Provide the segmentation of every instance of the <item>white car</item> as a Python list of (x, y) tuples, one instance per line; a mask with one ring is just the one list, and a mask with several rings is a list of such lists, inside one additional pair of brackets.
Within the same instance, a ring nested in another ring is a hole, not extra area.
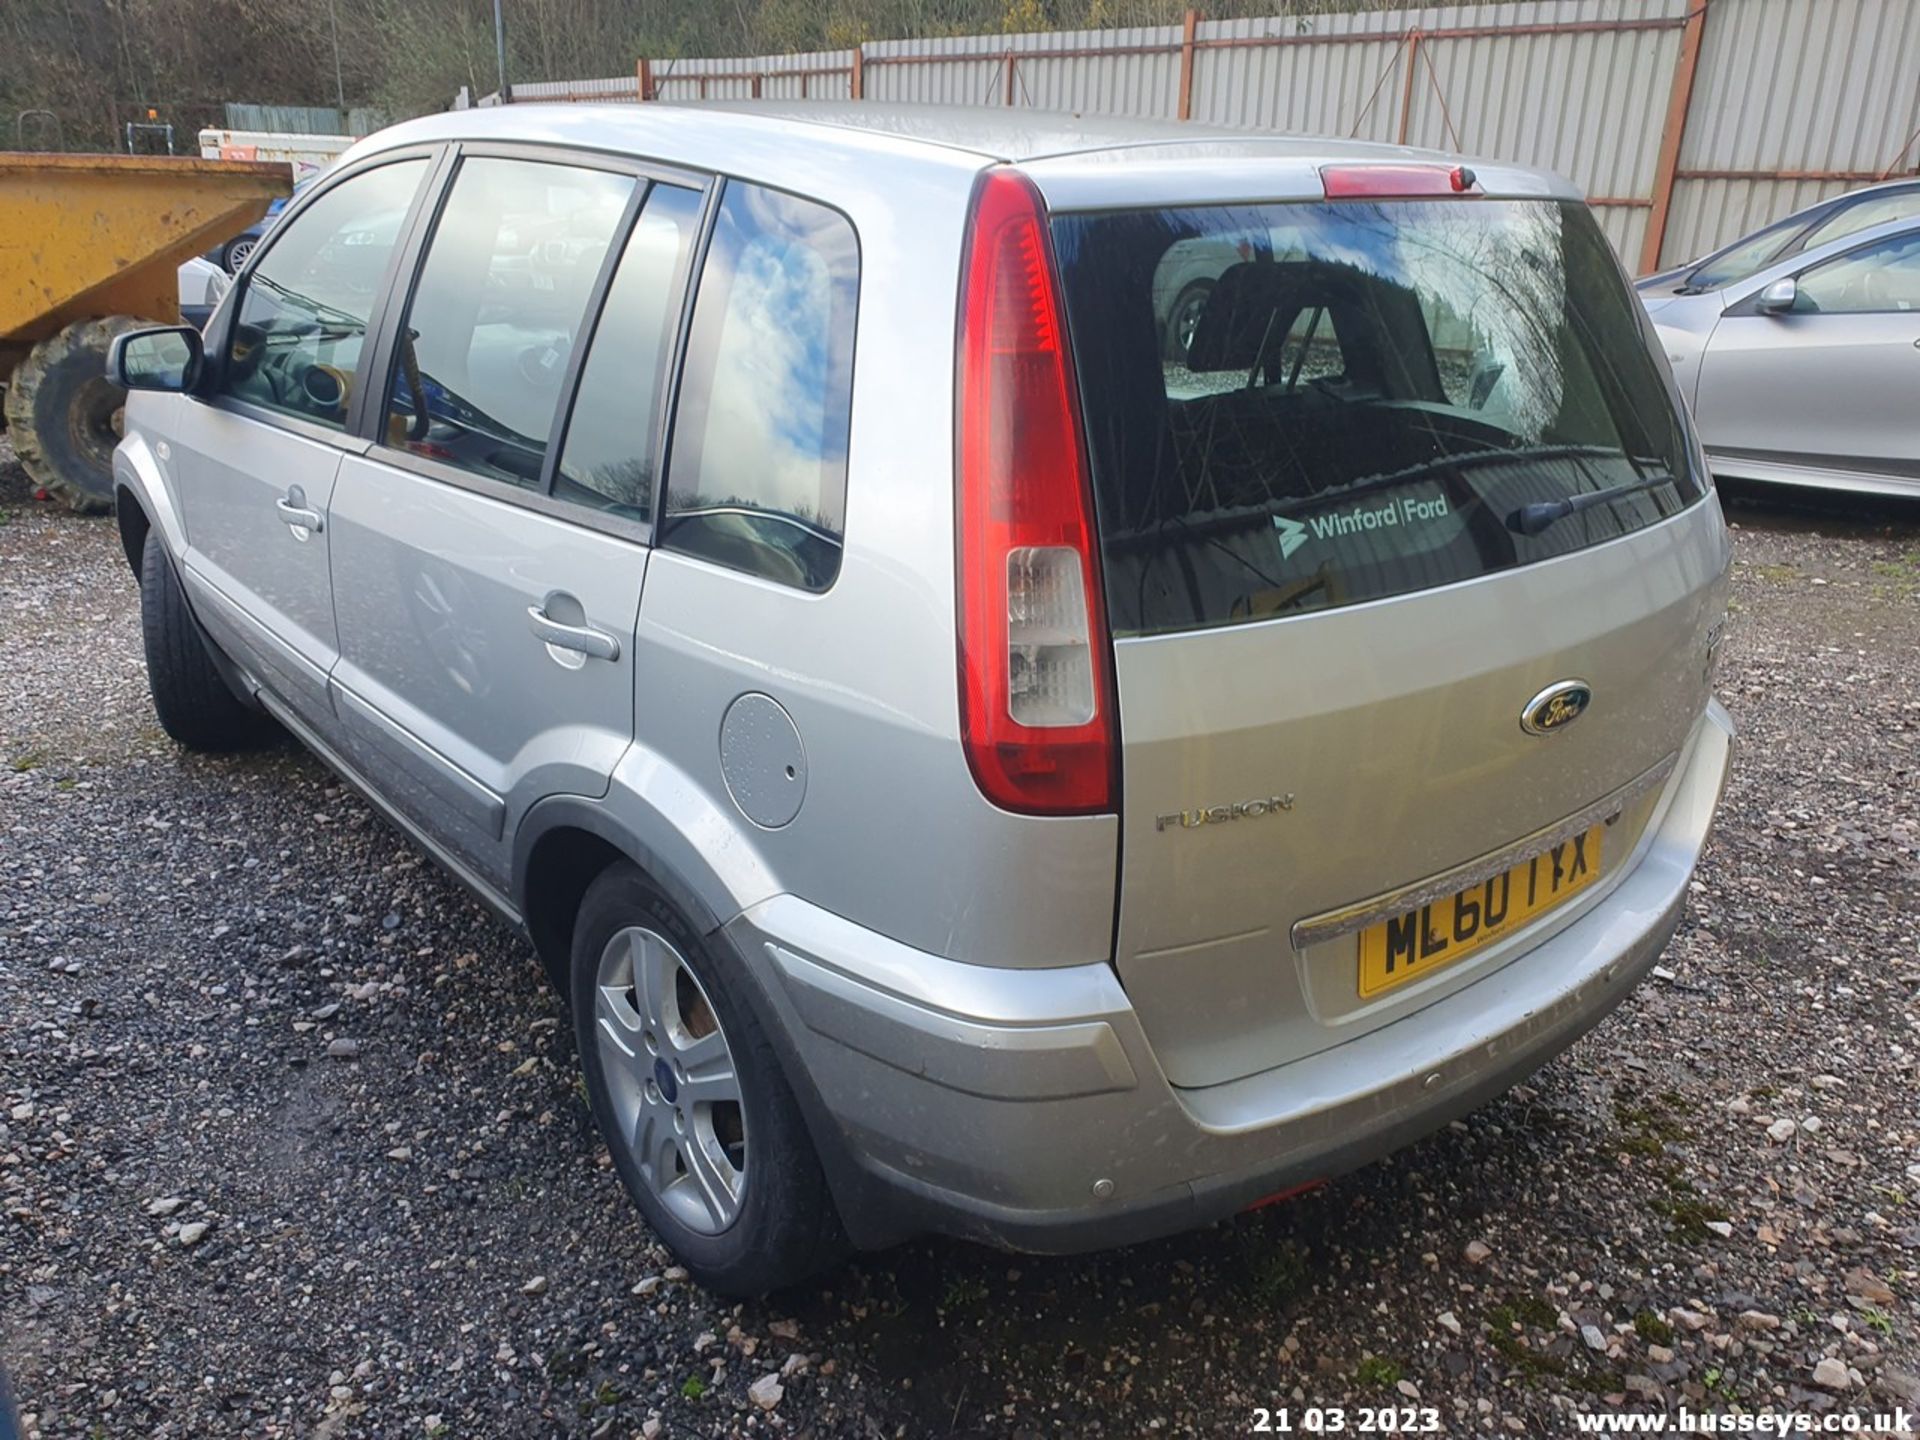
[(217, 265), (201, 257), (193, 257), (178, 267), (178, 287), (179, 305), (183, 320), (201, 329), (231, 285), (231, 277)]

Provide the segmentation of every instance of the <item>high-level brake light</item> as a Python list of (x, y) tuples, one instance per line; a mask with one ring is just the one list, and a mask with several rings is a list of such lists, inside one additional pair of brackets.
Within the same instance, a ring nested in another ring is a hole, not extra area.
[(1390, 162), (1324, 165), (1321, 169), (1323, 191), (1327, 199), (1395, 199), (1485, 195), (1472, 168), (1435, 163)]

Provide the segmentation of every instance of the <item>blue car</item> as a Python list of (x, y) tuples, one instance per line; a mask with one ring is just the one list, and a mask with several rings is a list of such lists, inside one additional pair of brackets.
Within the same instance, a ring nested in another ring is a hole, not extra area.
[(310, 177), (297, 182), (291, 196), (272, 201), (264, 217), (242, 232), (207, 253), (206, 258), (217, 264), (231, 276), (237, 275), (259, 241), (281, 213), (312, 182)]

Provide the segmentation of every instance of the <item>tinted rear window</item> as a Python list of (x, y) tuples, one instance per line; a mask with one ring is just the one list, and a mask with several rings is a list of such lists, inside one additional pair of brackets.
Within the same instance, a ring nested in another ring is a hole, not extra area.
[[(1584, 206), (1550, 201), (1442, 201), (1196, 207), (1062, 216), (1053, 222), (1091, 451), (1112, 626), (1117, 634), (1151, 633), (1255, 620), (1405, 593), (1531, 563), (1624, 535), (1676, 512), (1703, 494), (1680, 422), (1648, 349), (1641, 316), (1606, 242)], [(1508, 523), (1521, 506), (1673, 476), (1523, 535)]]

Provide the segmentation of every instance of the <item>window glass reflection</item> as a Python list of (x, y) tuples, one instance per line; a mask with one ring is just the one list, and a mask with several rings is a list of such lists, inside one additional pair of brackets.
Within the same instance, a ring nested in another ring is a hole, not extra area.
[(702, 273), (683, 379), (668, 492), (668, 543), (721, 563), (809, 589), (826, 588), (837, 574), (844, 513), (858, 251), (852, 226), (841, 214), (799, 198), (752, 185), (728, 184)]
[(586, 316), (588, 299), (634, 185), (631, 176), (553, 164), (485, 157), (463, 161), (436, 227), (400, 334), (388, 408), (386, 443), (491, 478), (533, 488), (540, 480), (546, 446), (573, 348)]
[(1844, 208), (1810, 232), (1798, 248), (1810, 250), (1874, 226), (1920, 214), (1920, 187), (1860, 202)]
[(698, 223), (702, 196), (693, 190), (663, 185), (654, 187), (627, 243), (595, 326), (557, 468), (555, 496), (643, 523), (650, 519), (654, 458), (659, 429), (659, 387), (681, 313), (675, 283)]
[[(1589, 211), (1571, 203), (1470, 200), (1229, 205), (1062, 216), (1053, 221), (1093, 469), (1111, 622), (1123, 635), (1246, 622), (1322, 607), (1352, 604), (1476, 577), (1624, 535), (1672, 514), (1701, 494), (1677, 411), (1649, 352), (1642, 313)], [(1519, 512), (1601, 490), (1617, 493), (1540, 530)]]
[(246, 279), (220, 384), (230, 396), (334, 429), (342, 428), (361, 364), (368, 323), (411, 202), (428, 167), (424, 158), (383, 165), (343, 180), (275, 230), (271, 245)]
[(1920, 235), (1905, 235), (1856, 251), (1815, 268), (1799, 278), (1795, 313), (1899, 313), (1920, 310)]

